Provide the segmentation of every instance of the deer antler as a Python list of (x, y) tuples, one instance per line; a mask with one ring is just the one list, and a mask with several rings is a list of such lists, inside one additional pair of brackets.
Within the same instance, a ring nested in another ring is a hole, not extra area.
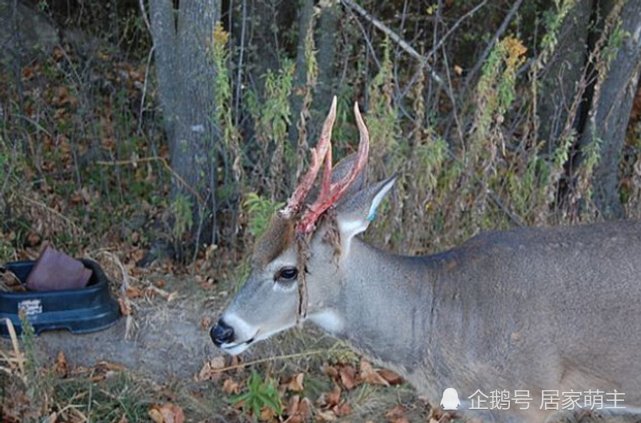
[[(299, 234), (309, 234), (314, 230), (316, 222), (321, 215), (342, 197), (358, 175), (363, 169), (367, 162), (369, 147), (369, 133), (360, 113), (358, 103), (355, 103), (354, 110), (356, 121), (358, 127), (360, 140), (356, 159), (354, 165), (349, 173), (342, 179), (334, 183), (331, 182), (332, 170), (332, 165), (331, 144), (325, 156), (325, 166), (319, 195), (315, 202), (309, 206), (297, 224), (296, 231)], [(330, 114), (335, 111), (335, 99)]]
[[(310, 168), (306, 174), (305, 174), (284, 208), (279, 212), (280, 216), (287, 219), (291, 218), (298, 213), (314, 182), (322, 164), (329, 152), (329, 159), (331, 167), (331, 138), (332, 130), (336, 115), (336, 106), (337, 100), (334, 95), (328, 115), (323, 125), (321, 135), (316, 147), (311, 150), (312, 154)], [(322, 177), (325, 179), (327, 170)]]

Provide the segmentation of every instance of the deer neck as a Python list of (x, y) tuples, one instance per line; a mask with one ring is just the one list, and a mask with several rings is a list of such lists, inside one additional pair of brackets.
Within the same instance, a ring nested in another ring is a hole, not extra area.
[(436, 276), (430, 257), (413, 257), (394, 255), (375, 248), (358, 239), (353, 239), (349, 256), (343, 258), (337, 275), (340, 280), (340, 293), (334, 304), (318, 313), (310, 315), (310, 320), (331, 334), (346, 341), (375, 362), (406, 374), (405, 369), (417, 368), (420, 362), (424, 362), (428, 354), (429, 339), (431, 335), (431, 311), (434, 306), (434, 285)]

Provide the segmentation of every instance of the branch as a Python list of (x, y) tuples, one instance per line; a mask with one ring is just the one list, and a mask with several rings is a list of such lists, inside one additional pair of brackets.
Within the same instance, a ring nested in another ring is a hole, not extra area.
[(445, 89), (447, 89), (446, 85), (442, 77), (437, 74), (434, 70), (427, 62), (426, 58), (417, 51), (408, 43), (383, 23), (369, 13), (363, 8), (352, 0), (341, 0), (343, 4), (356, 12), (371, 23), (377, 28), (383, 32), (396, 43), (405, 51), (420, 62), (422, 67), (426, 68), (431, 78), (440, 86)]

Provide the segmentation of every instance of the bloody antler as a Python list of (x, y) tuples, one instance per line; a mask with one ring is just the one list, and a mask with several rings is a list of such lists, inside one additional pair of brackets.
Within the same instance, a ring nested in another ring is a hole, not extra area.
[[(350, 172), (342, 179), (332, 183), (332, 158), (330, 136), (325, 139), (321, 138), (320, 142), (327, 142), (327, 146), (323, 145), (323, 148), (327, 148), (325, 152), (325, 166), (322, 179), (320, 192), (315, 202), (308, 207), (296, 225), (296, 232), (299, 234), (308, 234), (312, 232), (319, 217), (342, 197), (361, 171), (363, 170), (367, 162), (369, 146), (369, 136), (367, 128), (364, 123), (357, 103), (355, 103), (354, 110), (356, 121), (358, 127), (360, 140), (356, 159)], [(318, 168), (314, 169), (315, 159), (320, 163), (321, 158), (315, 157), (318, 153), (313, 150), (312, 163), (312, 167), (309, 173), (305, 176), (304, 183), (313, 170), (314, 174), (310, 186), (318, 172)], [(332, 108), (323, 128), (323, 135), (326, 135), (326, 126), (331, 117), (331, 124), (334, 120), (336, 98), (333, 99)], [(302, 182), (295, 192), (295, 196), (302, 187)], [(309, 192), (309, 188), (306, 189), (305, 196)], [(331, 126), (328, 133), (331, 135)]]
[(321, 135), (316, 147), (311, 150), (312, 155), (310, 167), (308, 171), (302, 178), (300, 182), (284, 208), (280, 212), (281, 216), (288, 219), (296, 215), (299, 211), (310, 190), (323, 162), (330, 150), (330, 162), (331, 160), (331, 134), (336, 115), (336, 97), (334, 97), (327, 117), (323, 125)]

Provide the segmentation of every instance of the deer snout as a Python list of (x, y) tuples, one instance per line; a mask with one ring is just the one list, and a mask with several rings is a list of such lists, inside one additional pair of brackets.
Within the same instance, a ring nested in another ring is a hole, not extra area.
[(211, 329), (210, 334), (211, 338), (213, 342), (217, 347), (221, 347), (221, 345), (231, 343), (234, 339), (234, 329), (230, 326), (221, 318), (216, 325)]

